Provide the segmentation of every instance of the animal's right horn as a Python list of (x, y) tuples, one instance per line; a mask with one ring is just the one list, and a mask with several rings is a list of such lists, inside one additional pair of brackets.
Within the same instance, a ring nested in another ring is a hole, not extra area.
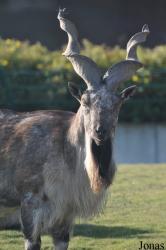
[(60, 23), (60, 25), (61, 29), (65, 31), (68, 35), (68, 44), (66, 49), (63, 55), (67, 57), (67, 56), (71, 56), (77, 54), (79, 54), (80, 51), (78, 39), (78, 34), (77, 30), (75, 26), (71, 21), (66, 19), (65, 17), (65, 13), (66, 9), (65, 8), (63, 9), (59, 9), (59, 12), (57, 18), (59, 19)]
[(68, 37), (68, 44), (66, 49), (64, 53), (62, 54), (64, 55), (69, 59), (72, 64), (74, 69), (79, 76), (84, 80), (88, 87), (88, 89), (95, 89), (100, 87), (100, 83), (101, 81), (102, 75), (99, 69), (95, 63), (89, 58), (85, 56), (79, 54), (80, 50), (79, 51), (78, 34), (75, 25), (69, 20), (65, 18), (65, 9), (59, 10), (58, 18), (60, 22), (60, 26), (62, 30), (63, 30), (67, 33)]

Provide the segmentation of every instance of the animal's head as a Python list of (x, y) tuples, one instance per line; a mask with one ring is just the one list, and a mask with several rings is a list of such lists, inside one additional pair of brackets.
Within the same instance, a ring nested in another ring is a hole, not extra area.
[(83, 93), (82, 93), (77, 85), (73, 83), (69, 83), (69, 89), (71, 93), (80, 103), (82, 108), (82, 112), (84, 117), (84, 123), (86, 132), (94, 139), (97, 144), (103, 143), (103, 141), (107, 140), (111, 134), (114, 134), (114, 130), (116, 126), (118, 118), (119, 111), (121, 106), (128, 98), (134, 94), (136, 86), (131, 86), (120, 93), (119, 94), (117, 90), (121, 83), (130, 78), (142, 65), (138, 60), (136, 52), (137, 45), (145, 41), (148, 34), (149, 34), (149, 30), (147, 25), (143, 25), (142, 31), (134, 35), (129, 41), (127, 45), (127, 53), (126, 60), (114, 65), (113, 67), (109, 68), (107, 72), (102, 77), (102, 74), (95, 63), (89, 58), (79, 54), (79, 47), (77, 31), (74, 24), (72, 22), (65, 18), (65, 9), (59, 11), (58, 18), (59, 19), (61, 28), (67, 33), (69, 38), (68, 43), (66, 50), (63, 54), (70, 60), (77, 74), (82, 77), (85, 82), (87, 86), (87, 90)]
[(80, 89), (74, 83), (69, 83), (69, 87), (70, 91), (75, 98), (80, 102), (82, 112), (84, 119), (84, 124), (85, 130), (88, 134), (95, 142), (98, 145), (103, 144), (109, 137), (114, 135), (115, 128), (118, 120), (119, 111), (122, 104), (127, 99), (134, 94), (135, 89), (135, 85), (130, 87), (126, 89), (120, 93), (111, 93), (107, 87), (104, 83), (99, 89), (91, 90), (87, 89), (84, 93), (80, 94)]
[(89, 147), (89, 158), (87, 155), (87, 162), (86, 166), (93, 190), (98, 191), (103, 185), (103, 183), (110, 184), (111, 179), (108, 179), (109, 174), (108, 174), (111, 158), (110, 153), (112, 149), (111, 144), (111, 138), (113, 137), (118, 118), (119, 112), (122, 104), (134, 94), (136, 86), (131, 86), (125, 89), (120, 93), (118, 92), (118, 88), (124, 81), (129, 80), (132, 76), (142, 65), (138, 60), (136, 51), (137, 45), (145, 41), (149, 31), (148, 26), (144, 25), (141, 32), (135, 34), (129, 41), (127, 45), (127, 53), (126, 60), (120, 62), (109, 68), (103, 77), (101, 72), (95, 63), (87, 57), (79, 54), (79, 46), (77, 32), (75, 26), (72, 22), (65, 18), (65, 10), (60, 10), (58, 16), (60, 22), (60, 26), (68, 35), (68, 44), (66, 50), (63, 54), (70, 60), (76, 73), (83, 79), (87, 86), (86, 92), (82, 93), (77, 84), (69, 83), (69, 89), (72, 95), (80, 102), (81, 108), (81, 114), (83, 114), (84, 125), (86, 133), (88, 136), (90, 143), (88, 143)]

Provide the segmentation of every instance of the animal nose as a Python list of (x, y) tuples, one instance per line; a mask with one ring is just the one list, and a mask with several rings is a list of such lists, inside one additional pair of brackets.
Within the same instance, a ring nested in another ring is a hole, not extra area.
[(100, 127), (97, 127), (96, 130), (96, 134), (101, 137), (102, 136), (104, 136), (106, 132), (104, 128)]

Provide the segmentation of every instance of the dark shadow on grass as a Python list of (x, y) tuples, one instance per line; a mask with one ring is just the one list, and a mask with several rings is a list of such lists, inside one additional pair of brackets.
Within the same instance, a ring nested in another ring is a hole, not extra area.
[[(133, 227), (119, 226), (112, 226), (112, 227), (100, 225), (86, 224), (77, 224), (74, 229), (74, 236), (79, 236), (95, 238), (120, 238), (124, 238), (124, 239), (137, 237), (138, 239), (140, 238), (141, 239), (145, 238), (154, 237), (150, 234), (156, 233), (152, 230), (150, 230)], [(3, 239), (12, 239), (10, 238), (17, 239), (22, 239), (23, 237), (24, 236), (20, 233), (21, 234), (16, 233), (18, 234), (13, 233), (13, 234), (6, 232), (7, 233), (2, 235)]]
[(126, 238), (139, 237), (143, 236), (148, 237), (148, 234), (153, 233), (155, 233), (152, 231), (139, 228), (135, 228), (122, 226), (116, 226), (112, 227), (99, 225), (85, 224), (79, 224), (81, 225), (76, 225), (74, 231), (74, 236), (80, 236), (96, 238)]

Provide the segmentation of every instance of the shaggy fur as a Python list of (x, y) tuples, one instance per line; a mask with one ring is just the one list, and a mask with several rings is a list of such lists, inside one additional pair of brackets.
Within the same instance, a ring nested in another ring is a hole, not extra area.
[[(92, 216), (101, 211), (102, 206), (105, 199), (106, 185), (100, 181), (101, 177), (95, 164), (94, 157), (90, 148), (90, 139), (85, 132), (82, 108), (75, 114), (70, 112), (56, 111), (41, 111), (29, 113), (18, 113), (6, 110), (1, 111), (0, 122), (0, 138), (1, 142), (0, 147), (0, 197), (1, 205), (10, 206), (20, 205), (24, 210), (23, 216), (27, 217), (32, 224), (32, 238), (37, 239), (41, 233), (52, 233), (53, 228), (57, 228), (56, 235), (66, 230), (70, 232), (74, 221), (77, 216), (82, 217), (87, 217)], [(111, 183), (115, 172), (115, 166), (110, 155), (109, 169), (108, 173), (110, 177), (109, 184)], [(4, 219), (1, 228), (18, 224), (18, 211), (14, 221), (8, 221)], [(31, 210), (33, 213), (33, 219), (30, 214)], [(27, 207), (28, 213), (25, 212)]]

